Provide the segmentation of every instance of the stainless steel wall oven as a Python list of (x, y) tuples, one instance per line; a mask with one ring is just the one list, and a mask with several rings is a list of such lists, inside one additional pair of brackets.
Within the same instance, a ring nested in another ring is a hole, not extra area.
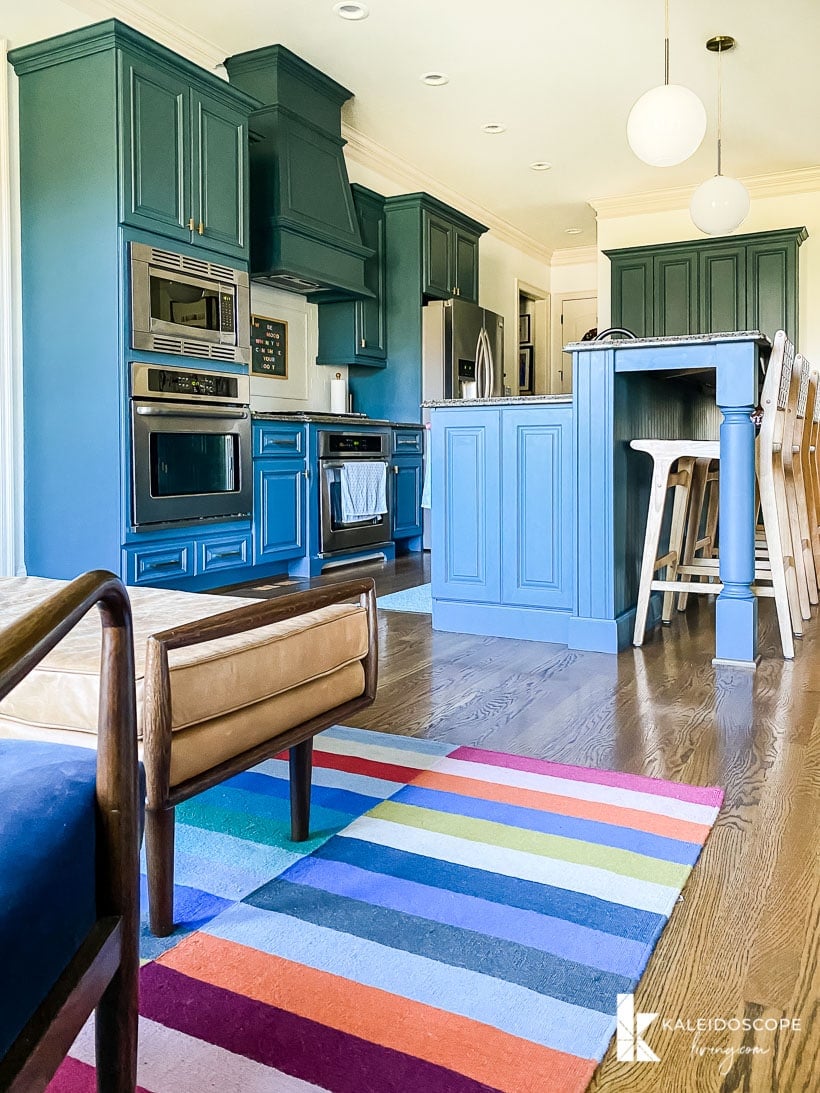
[(321, 431), (318, 438), (319, 496), (319, 551), (324, 556), (384, 545), (391, 541), (391, 514), (392, 500), (390, 482), (385, 483), (387, 512), (361, 519), (344, 519), (341, 492), (341, 475), (344, 462), (369, 461), (385, 467), (385, 477), (390, 447), (390, 434), (386, 432), (361, 433)]
[(249, 280), (247, 273), (240, 269), (133, 242), (130, 246), (132, 348), (249, 364), (250, 350)]
[(136, 528), (174, 527), (207, 520), (250, 517), (252, 507), (251, 421), (249, 407), (249, 381), (247, 376), (182, 368), (169, 369), (135, 362), (132, 366), (131, 430), (132, 525)]

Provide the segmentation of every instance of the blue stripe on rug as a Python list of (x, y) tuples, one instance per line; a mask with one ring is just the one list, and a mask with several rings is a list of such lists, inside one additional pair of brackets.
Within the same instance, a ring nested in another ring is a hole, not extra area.
[(321, 751), (322, 740), (327, 736), (339, 740), (345, 740), (363, 745), (355, 750), (355, 754), (362, 758), (367, 758), (367, 745), (389, 747), (425, 755), (446, 756), (457, 750), (460, 745), (424, 738), (399, 735), (388, 732), (378, 732), (342, 726), (335, 726), (315, 738), (315, 749)]
[(494, 903), (482, 898), (437, 888), (421, 883), (393, 878), (350, 865), (309, 857), (294, 864), (287, 872), (286, 880), (427, 919), (535, 948), (561, 958), (636, 980), (645, 966), (650, 950), (645, 944), (628, 940), (536, 912)]
[(459, 967), (511, 983), (574, 1005), (607, 1013), (615, 995), (631, 991), (633, 979), (601, 971), (591, 974), (587, 967), (528, 946), (429, 920), (421, 916), (409, 914), (292, 883), (285, 876), (273, 880), (243, 901), (267, 911), (288, 915), (305, 922), (414, 954), (453, 967)]
[(446, 965), (391, 946), (386, 946), (287, 916), (242, 903), (230, 908), (205, 927), (203, 932), (361, 983), (450, 1012), (466, 1016), (535, 1043), (587, 1058), (599, 1058), (602, 1044), (608, 1042), (615, 1028), (613, 995), (611, 1015), (567, 1003), (499, 979), (489, 981), (487, 976), (461, 967)]
[(625, 827), (475, 797), (408, 785), (391, 798), (396, 803), (411, 805), (439, 812), (496, 822), (509, 826), (604, 845), (679, 864), (694, 865), (700, 852), (699, 845)]
[[(344, 789), (322, 786), (317, 780), (311, 786), (311, 805), (346, 813), (352, 816), (359, 816), (385, 799), (384, 795), (370, 796)], [(269, 812), (269, 806), (264, 798), (271, 797), (289, 801), (289, 781), (250, 771), (234, 776), (222, 786), (229, 791), (233, 790), (249, 792), (259, 797), (259, 801), (251, 805), (251, 809), (261, 813)], [(237, 800), (237, 804), (241, 807), (241, 800)]]
[(331, 839), (315, 851), (315, 857), (349, 863), (367, 870), (479, 897), (500, 904), (537, 912), (645, 944), (654, 942), (666, 921), (663, 916), (574, 891), (485, 871), (348, 837)]
[[(314, 766), (312, 773), (312, 785), (345, 790), (371, 797), (377, 800), (384, 800), (402, 788), (406, 783), (377, 778), (328, 767)], [(266, 761), (252, 770), (258, 776), (288, 781), (289, 777), (288, 761), (272, 759)]]

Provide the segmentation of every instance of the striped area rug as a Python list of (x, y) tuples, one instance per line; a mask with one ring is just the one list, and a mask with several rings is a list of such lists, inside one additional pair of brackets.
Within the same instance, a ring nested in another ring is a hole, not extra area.
[[(723, 794), (717, 790), (384, 734), (336, 727), (316, 739), (313, 828), (318, 833), (303, 853), (287, 841), (287, 764), (278, 758), (233, 779), (180, 809), (179, 897), (185, 923), (170, 941), (147, 941), (141, 976), (139, 1086), (146, 1093), (305, 1093), (316, 1090), (355, 1093), (574, 1093), (585, 1089), (615, 1030), (616, 995), (633, 991), (716, 818)], [(93, 1026), (89, 1022), (50, 1087), (51, 1093), (93, 1093)]]

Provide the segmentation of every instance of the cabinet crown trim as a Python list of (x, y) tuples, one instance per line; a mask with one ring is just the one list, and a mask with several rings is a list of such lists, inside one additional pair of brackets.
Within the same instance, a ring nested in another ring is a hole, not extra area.
[(18, 76), (45, 69), (59, 64), (115, 49), (125, 49), (139, 53), (153, 62), (172, 69), (175, 75), (182, 75), (188, 78), (196, 90), (201, 90), (249, 113), (259, 108), (258, 101), (225, 81), (117, 19), (110, 19), (10, 51), (7, 57)]
[(661, 251), (665, 254), (696, 249), (710, 248), (724, 244), (734, 246), (744, 246), (751, 243), (772, 242), (778, 240), (795, 240), (799, 246), (808, 238), (808, 232), (805, 226), (753, 233), (735, 234), (718, 237), (701, 238), (665, 243), (651, 244), (611, 249), (602, 251), (607, 258), (613, 257), (650, 255)]
[(385, 209), (416, 208), (441, 216), (467, 231), (477, 235), (483, 234), (489, 231), (487, 227), (464, 213), (424, 192), (405, 194), (385, 198)]

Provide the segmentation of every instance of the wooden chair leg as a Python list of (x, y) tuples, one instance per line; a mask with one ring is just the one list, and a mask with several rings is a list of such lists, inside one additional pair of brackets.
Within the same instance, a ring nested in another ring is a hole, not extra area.
[(313, 740), (311, 737), (301, 743), (290, 748), (289, 753), (291, 829), (291, 839), (296, 842), (305, 841), (309, 836)]
[[(680, 480), (675, 486), (669, 540), (669, 553), (672, 557), (666, 567), (666, 580), (673, 581), (678, 579), (677, 569), (682, 560), (686, 523), (692, 485), (694, 468), (697, 461), (690, 458), (682, 458), (677, 461)], [(671, 622), (675, 592), (665, 591), (663, 595), (662, 612), (662, 621), (665, 626)]]
[[(697, 459), (692, 474), (688, 514), (683, 546), (682, 562), (685, 566), (691, 564), (698, 546), (706, 489), (709, 461)], [(688, 600), (688, 592), (680, 592), (678, 596), (677, 611), (685, 611)], [(681, 575), (678, 579), (688, 581), (692, 579), (686, 575)], [(669, 593), (670, 601), (673, 594)]]
[(158, 937), (165, 937), (172, 933), (174, 925), (173, 893), (174, 889), (174, 849), (175, 809), (154, 809), (147, 808), (146, 813), (145, 845), (146, 849), (149, 911), (149, 921), (151, 932)]
[(651, 585), (654, 575), (662, 526), (671, 462), (659, 459), (654, 462), (641, 568), (633, 638), (633, 645), (639, 646), (643, 645), (651, 592)]
[(95, 1022), (97, 1092), (102, 1093), (133, 1093), (136, 1086), (138, 1027), (138, 983), (139, 961), (135, 939), (125, 943), (123, 962), (98, 1003)]

